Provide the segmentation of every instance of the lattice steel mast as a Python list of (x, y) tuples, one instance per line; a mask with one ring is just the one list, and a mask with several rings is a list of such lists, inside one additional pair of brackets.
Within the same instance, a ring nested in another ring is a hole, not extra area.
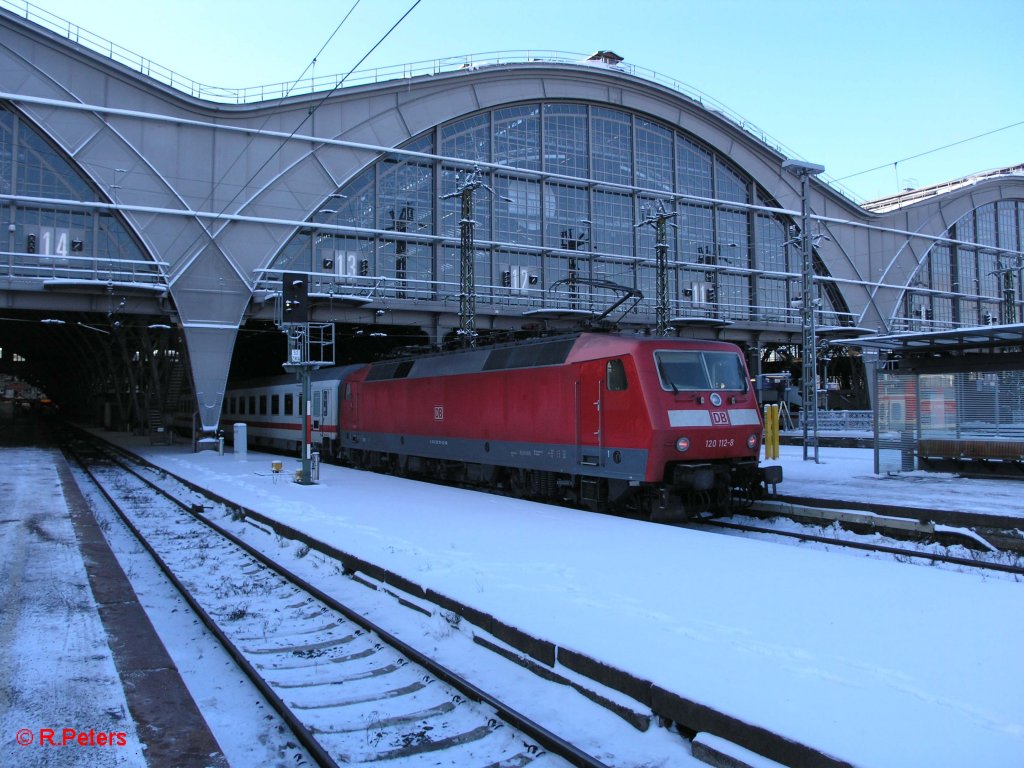
[(485, 183), (482, 172), (478, 166), (458, 178), (455, 191), (442, 196), (442, 199), (459, 197), (460, 201), (460, 273), (459, 296), (459, 333), (465, 346), (474, 346), (477, 334), (475, 326), (476, 302), (475, 253), (475, 228), (473, 195), (476, 190), (482, 188), (494, 195), (494, 190)]
[(813, 260), (813, 242), (809, 231), (810, 219), (809, 186), (810, 178), (824, 172), (823, 166), (791, 159), (783, 162), (781, 167), (799, 178), (801, 186), (801, 228), (799, 238), (802, 248), (801, 291), (802, 356), (801, 377), (801, 422), (803, 437), (803, 461), (808, 459), (809, 446), (813, 445), (814, 462), (819, 463), (817, 380), (817, 349)]
[(662, 201), (657, 201), (657, 214), (651, 214), (648, 209), (647, 217), (635, 227), (649, 225), (655, 229), (656, 243), (655, 249), (656, 257), (656, 334), (662, 336), (668, 335), (670, 328), (670, 306), (668, 282), (668, 228), (669, 220), (678, 214), (674, 212), (667, 212)]

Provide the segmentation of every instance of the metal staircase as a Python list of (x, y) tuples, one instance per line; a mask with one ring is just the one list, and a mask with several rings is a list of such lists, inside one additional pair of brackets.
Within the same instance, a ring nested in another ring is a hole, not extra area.
[(171, 364), (162, 399), (158, 391), (151, 395), (147, 412), (148, 432), (151, 444), (172, 444), (174, 434), (174, 416), (186, 375), (186, 367), (180, 359)]

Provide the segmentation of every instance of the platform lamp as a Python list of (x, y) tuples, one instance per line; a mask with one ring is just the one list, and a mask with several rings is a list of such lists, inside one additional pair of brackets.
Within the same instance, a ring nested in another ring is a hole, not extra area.
[(824, 172), (824, 166), (787, 158), (781, 167), (798, 178), (801, 184), (801, 228), (799, 238), (802, 247), (801, 292), (802, 360), (801, 388), (802, 408), (801, 418), (803, 451), (803, 460), (809, 460), (809, 446), (813, 444), (813, 456), (815, 463), (819, 463), (818, 422), (816, 343), (814, 279), (812, 250), (813, 246), (809, 231), (810, 218), (809, 203), (809, 179)]

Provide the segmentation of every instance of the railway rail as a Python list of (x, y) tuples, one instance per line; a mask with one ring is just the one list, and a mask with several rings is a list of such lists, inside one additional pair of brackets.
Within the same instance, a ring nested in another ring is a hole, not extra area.
[[(999, 536), (987, 537), (967, 529), (946, 526), (904, 518), (865, 514), (854, 510), (801, 507), (789, 503), (763, 501), (755, 503), (752, 511), (763, 523), (739, 522), (734, 519), (706, 519), (694, 525), (705, 527), (810, 542), (889, 555), (896, 557), (1004, 573), (1024, 578), (1024, 538), (1012, 536), (1013, 531), (1003, 530)], [(771, 525), (767, 519), (772, 517), (812, 524), (823, 529), (834, 524), (867, 534), (858, 538), (814, 534), (805, 530), (790, 530)], [(975, 553), (971, 556), (954, 555), (946, 551), (912, 547), (913, 541), (938, 543), (945, 549), (954, 544), (962, 544)], [(891, 544), (873, 540), (877, 535), (893, 540)], [(909, 546), (894, 546), (899, 541), (907, 542)], [(993, 541), (1006, 545), (1002, 547), (994, 546)]]
[(602, 763), (366, 619), (260, 553), (207, 518), (203, 507), (210, 502), (169, 476), (132, 466), (131, 459), (97, 443), (80, 439), (66, 449), (118, 514), (320, 766), (383, 763), (394, 766), (445, 765), (497, 768), (574, 766), (601, 768)]
[[(690, 742), (693, 756), (697, 754), (699, 739), (692, 734), (709, 733), (747, 748), (751, 748), (784, 764), (795, 764), (831, 766), (838, 763), (809, 746), (788, 741), (781, 737), (759, 730), (753, 731), (749, 725), (708, 708), (700, 706), (667, 692), (660, 692), (649, 701), (642, 695), (635, 695), (637, 691), (646, 691), (652, 683), (635, 680), (619, 670), (602, 668), (598, 669), (585, 658), (574, 661), (570, 658), (562, 658), (562, 649), (557, 649), (557, 660), (578, 675), (579, 685), (575, 681), (568, 683), (579, 691), (616, 691), (636, 698), (642, 723), (635, 722), (630, 717), (634, 712), (615, 712), (641, 732), (657, 717), (663, 725), (677, 725), (681, 745)], [(211, 517), (219, 519), (225, 512), (237, 511), (237, 525), (233, 528), (253, 540), (260, 538), (265, 534), (269, 537), (276, 536), (279, 547), (283, 541), (292, 542), (289, 546), (305, 546), (329, 563), (337, 563), (339, 575), (342, 569), (349, 578), (339, 579), (345, 583), (362, 581), (361, 576), (366, 573), (370, 581), (366, 583), (382, 594), (388, 594), (404, 603), (403, 596), (408, 597), (410, 607), (436, 619), (446, 619), (450, 610), (453, 617), (466, 617), (471, 625), (475, 618), (458, 607), (437, 601), (437, 596), (417, 589), (414, 583), (394, 579), (396, 575), (365, 562), (350, 554), (332, 549), (272, 518), (268, 518), (253, 511), (240, 509), (236, 503), (222, 499), (182, 478), (168, 477), (180, 486), (180, 505), (201, 518)], [(806, 507), (790, 502), (781, 502), (777, 500), (756, 502), (750, 511), (752, 515), (789, 517), (795, 520), (805, 522), (816, 519), (823, 528), (834, 522), (839, 522), (845, 527), (857, 528), (862, 525), (878, 530), (887, 526), (906, 529), (908, 538), (927, 537), (943, 527), (922, 522), (927, 516), (920, 519), (888, 517), (877, 512), (861, 514), (849, 509), (842, 510)], [(529, 637), (519, 638), (518, 644), (504, 634), (495, 634), (499, 644), (491, 645), (484, 641), (489, 635), (485, 632), (482, 639), (474, 631), (472, 640), (520, 664), (544, 679), (552, 673), (549, 667), (537, 670), (529, 657), (540, 659), (532, 645), (536, 640)], [(522, 739), (531, 746), (527, 751), (534, 763), (492, 761), (489, 765), (547, 765), (558, 753), (542, 738)], [(780, 529), (766, 527), (772, 524), (766, 521), (764, 527), (760, 527), (757, 520), (742, 520), (743, 524), (750, 528), (760, 528), (758, 535), (780, 536)], [(139, 472), (150, 479), (163, 474), (163, 470), (130, 455), (130, 461), (146, 467)], [(910, 548), (898, 547), (891, 553), (909, 560), (919, 553)], [(847, 546), (850, 540), (823, 536), (819, 539), (828, 544)], [(584, 755), (585, 762), (577, 762), (571, 754), (565, 759), (568, 764), (599, 765), (597, 761)], [(367, 728), (373, 723), (368, 723), (360, 730), (350, 730), (347, 734), (367, 740)], [(965, 557), (960, 566), (984, 567), (985, 562)], [(998, 567), (994, 569), (1012, 573), (1011, 578), (1020, 578), (1021, 570), (1014, 565), (1007, 568)], [(467, 764), (460, 759), (449, 762), (443, 749), (436, 764)], [(249, 638), (260, 639), (267, 630), (261, 625), (257, 633), (250, 633)], [(332, 669), (341, 662), (332, 662), (329, 658), (322, 663), (326, 667)], [(393, 764), (397, 765), (416, 764), (400, 757)], [(424, 598), (427, 603), (436, 610), (424, 610), (419, 604)], [(286, 687), (280, 698), (288, 700), (292, 693)], [(816, 532), (795, 535), (808, 541)], [(611, 754), (600, 753), (612, 763), (619, 764)], [(1019, 532), (1007, 528), (1005, 532), (1011, 536), (1020, 536)], [(209, 507), (211, 498), (217, 509), (201, 509), (202, 504)], [(311, 654), (319, 654), (324, 648), (308, 649)], [(610, 702), (593, 699), (607, 709)], [(500, 703), (487, 705), (496, 713)], [(382, 710), (378, 707), (374, 716), (381, 720), (386, 719), (379, 716)], [(518, 719), (514, 713), (508, 723), (515, 724)], [(263, 533), (245, 533), (250, 527)], [(732, 521), (726, 520), (720, 522), (737, 524), (738, 518)], [(300, 568), (315, 564), (304, 561)], [(993, 519), (985, 523), (994, 525), (999, 522)], [(592, 687), (589, 681), (595, 681), (600, 687)], [(880, 550), (879, 546), (870, 546), (861, 547)], [(478, 701), (478, 697), (466, 696), (469, 700)], [(497, 630), (488, 623), (487, 631)], [(524, 704), (523, 709), (529, 711), (532, 706)], [(338, 581), (334, 581), (331, 588), (333, 593)], [(623, 705), (621, 709), (630, 710), (630, 705)], [(498, 730), (507, 730), (507, 726), (498, 726)], [(303, 682), (297, 680), (296, 685), (302, 688)], [(344, 734), (330, 734), (340, 739)], [(943, 532), (952, 535), (963, 535), (955, 532)], [(950, 562), (957, 562), (952, 558), (943, 558)], [(318, 737), (314, 727), (312, 738)], [(299, 710), (300, 719), (306, 712)]]

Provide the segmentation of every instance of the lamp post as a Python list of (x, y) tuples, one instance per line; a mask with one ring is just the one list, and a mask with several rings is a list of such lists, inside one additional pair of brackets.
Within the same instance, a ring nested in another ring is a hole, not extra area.
[(823, 166), (788, 158), (781, 167), (800, 179), (801, 188), (801, 229), (799, 238), (802, 248), (801, 289), (802, 362), (801, 399), (801, 418), (803, 450), (803, 460), (808, 460), (809, 445), (813, 445), (813, 456), (815, 463), (819, 463), (816, 344), (814, 280), (812, 250), (812, 240), (809, 233), (810, 216), (809, 203), (809, 179), (824, 172)]

